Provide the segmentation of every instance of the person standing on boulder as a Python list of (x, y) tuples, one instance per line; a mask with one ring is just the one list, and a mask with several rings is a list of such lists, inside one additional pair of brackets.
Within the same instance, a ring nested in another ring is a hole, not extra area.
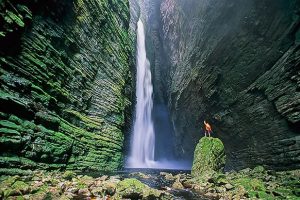
[(209, 123), (207, 123), (204, 119), (205, 130), (205, 138), (207, 135), (206, 134), (208, 134), (209, 138), (212, 131), (212, 129)]

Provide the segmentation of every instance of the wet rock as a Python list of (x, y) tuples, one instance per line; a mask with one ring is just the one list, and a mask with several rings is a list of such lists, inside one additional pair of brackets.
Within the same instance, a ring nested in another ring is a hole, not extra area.
[(89, 187), (96, 183), (98, 180), (93, 178), (89, 176), (85, 176), (87, 175), (83, 176), (82, 178), (78, 179), (81, 186), (84, 186)]
[(43, 200), (47, 198), (49, 198), (50, 195), (46, 192), (41, 191), (36, 193), (35, 193), (29, 196), (31, 197), (28, 199), (33, 200)]
[(252, 171), (251, 170), (250, 168), (247, 168), (243, 169), (239, 171), (241, 173), (248, 174)]
[(204, 194), (206, 197), (213, 198), (218, 198), (218, 194), (214, 192), (208, 192)]
[(117, 185), (116, 192), (117, 196), (124, 198), (138, 199), (141, 198), (145, 199), (158, 198), (162, 195), (162, 192), (158, 190), (153, 189), (142, 183), (136, 179), (126, 179), (122, 181), (120, 181)]
[(59, 184), (58, 182), (58, 186), (63, 192), (66, 188), (66, 183), (64, 182), (60, 182)]
[(104, 175), (102, 176), (96, 180), (104, 181), (108, 179), (110, 177), (106, 175)]
[(172, 186), (172, 188), (177, 189), (184, 189), (184, 187), (181, 182), (177, 181), (175, 181)]
[(75, 187), (71, 187), (71, 188), (66, 189), (66, 192), (70, 193), (75, 194), (77, 193), (79, 189)]
[(150, 175), (147, 175), (143, 173), (139, 172), (134, 172), (136, 173), (131, 173), (130, 176), (137, 176), (144, 179), (149, 179), (150, 177)]
[(222, 193), (226, 192), (226, 188), (224, 187), (217, 187), (216, 190), (217, 193)]
[(117, 185), (118, 184), (113, 182), (107, 181), (103, 182), (102, 186), (104, 191), (105, 191), (105, 194), (111, 195), (111, 196), (115, 194), (116, 189)]
[(63, 178), (67, 180), (71, 180), (76, 177), (76, 173), (72, 171), (65, 171), (63, 175), (62, 176)]
[(89, 189), (85, 188), (84, 189), (80, 189), (78, 190), (78, 194), (79, 196), (90, 197), (91, 195), (91, 191), (90, 193)]
[(231, 190), (235, 187), (234, 186), (228, 183), (227, 184), (226, 183), (224, 187), (227, 189), (225, 190)]
[(254, 173), (261, 174), (265, 172), (265, 168), (262, 166), (255, 166), (257, 167), (253, 168), (254, 169), (250, 172)]
[(209, 172), (214, 171), (218, 171), (222, 170), (225, 164), (225, 155), (224, 146), (220, 139), (216, 138), (208, 137), (205, 137), (201, 138), (195, 150), (194, 157), (194, 159), (192, 169), (192, 175), (195, 176), (199, 176), (207, 174)]
[(169, 181), (172, 181), (176, 179), (176, 177), (174, 177), (171, 173), (161, 172), (160, 175), (164, 176), (165, 179)]
[(182, 184), (184, 187), (185, 188), (193, 188), (194, 183), (195, 185), (194, 181), (190, 180), (186, 180), (182, 182)]
[(16, 194), (25, 194), (29, 192), (30, 188), (28, 184), (22, 181), (17, 181), (10, 187), (14, 190), (12, 191), (13, 195)]
[(70, 199), (74, 199), (77, 195), (70, 192), (64, 192), (64, 194), (62, 195), (66, 196), (64, 197)]
[(91, 188), (91, 194), (94, 196), (99, 197), (103, 197), (104, 194), (103, 189), (102, 187), (94, 187), (96, 188)]
[(32, 181), (31, 188), (31, 192), (34, 193), (38, 191), (44, 184), (43, 182), (39, 181), (34, 181), (33, 183)]

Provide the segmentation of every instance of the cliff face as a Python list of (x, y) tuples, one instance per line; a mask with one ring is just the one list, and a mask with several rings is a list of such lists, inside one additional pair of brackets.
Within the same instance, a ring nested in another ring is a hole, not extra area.
[(51, 0), (47, 1), (30, 1), (26, 2), (12, 1), (1, 1), (1, 12), (0, 59), (0, 135), (0, 166), (4, 172), (38, 168), (53, 169), (64, 167), (70, 169), (86, 169), (113, 170), (121, 167), (123, 159), (123, 148), (125, 121), (130, 121), (131, 91), (131, 76), (133, 41), (129, 33), (129, 5), (128, 1), (104, 0), (68, 0), (62, 1)]
[(279, 0), (275, 1), (267, 0), (251, 0), (247, 1), (237, 0), (220, 1), (216, 0), (193, 0), (189, 1), (169, 0), (163, 0), (160, 6), (161, 24), (161, 38), (164, 44), (164, 51), (167, 55), (169, 67), (159, 74), (168, 73), (160, 83), (165, 86), (165, 93), (171, 114), (176, 140), (177, 155), (192, 158), (196, 143), (202, 135), (203, 119), (208, 120), (212, 125), (215, 137), (221, 138), (224, 143), (228, 160), (227, 167), (239, 168), (259, 164), (263, 164), (273, 168), (300, 168), (300, 110), (299, 31), (299, 1), (293, 0)]

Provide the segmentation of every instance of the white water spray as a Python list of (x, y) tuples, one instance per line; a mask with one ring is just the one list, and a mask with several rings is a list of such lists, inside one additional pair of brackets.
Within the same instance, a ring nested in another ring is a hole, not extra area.
[(137, 51), (136, 62), (137, 70), (136, 93), (137, 99), (135, 111), (135, 116), (133, 132), (133, 137), (131, 143), (131, 152), (128, 160), (127, 167), (136, 168), (150, 168), (154, 166), (155, 137), (154, 128), (152, 118), (153, 101), (152, 97), (153, 93), (153, 87), (151, 78), (150, 63), (146, 56), (145, 37), (144, 26), (140, 18), (137, 24)]

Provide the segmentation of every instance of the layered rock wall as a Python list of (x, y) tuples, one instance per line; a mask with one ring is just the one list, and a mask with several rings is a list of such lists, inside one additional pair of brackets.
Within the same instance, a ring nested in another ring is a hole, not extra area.
[(251, 0), (247, 1), (237, 0), (220, 1), (216, 0), (193, 0), (189, 1), (169, 0), (163, 0), (160, 7), (161, 23), (161, 38), (164, 44), (164, 51), (169, 64), (165, 78), (162, 85), (166, 85), (165, 93), (171, 114), (176, 141), (177, 154), (192, 159), (193, 153), (196, 143), (203, 133), (203, 120), (208, 120), (212, 125), (214, 131), (213, 136), (221, 138), (224, 143), (228, 160), (227, 168), (238, 168), (260, 164), (277, 169), (300, 167), (300, 112), (300, 100), (299, 43), (299, 1), (291, 0), (262, 0)]
[(133, 44), (132, 35), (128, 35), (130, 18), (128, 1), (105, 0), (70, 0), (60, 1), (50, 0), (48, 1), (30, 1), (26, 2), (12, 1), (1, 1), (1, 21), (3, 25), (0, 31), (0, 87), (1, 91), (0, 96), (0, 163), (1, 171), (15, 171), (38, 168), (51, 169), (61, 168), (78, 169), (113, 170), (121, 167), (123, 160), (123, 149), (125, 121), (130, 121), (132, 89), (131, 71), (133, 55)]

